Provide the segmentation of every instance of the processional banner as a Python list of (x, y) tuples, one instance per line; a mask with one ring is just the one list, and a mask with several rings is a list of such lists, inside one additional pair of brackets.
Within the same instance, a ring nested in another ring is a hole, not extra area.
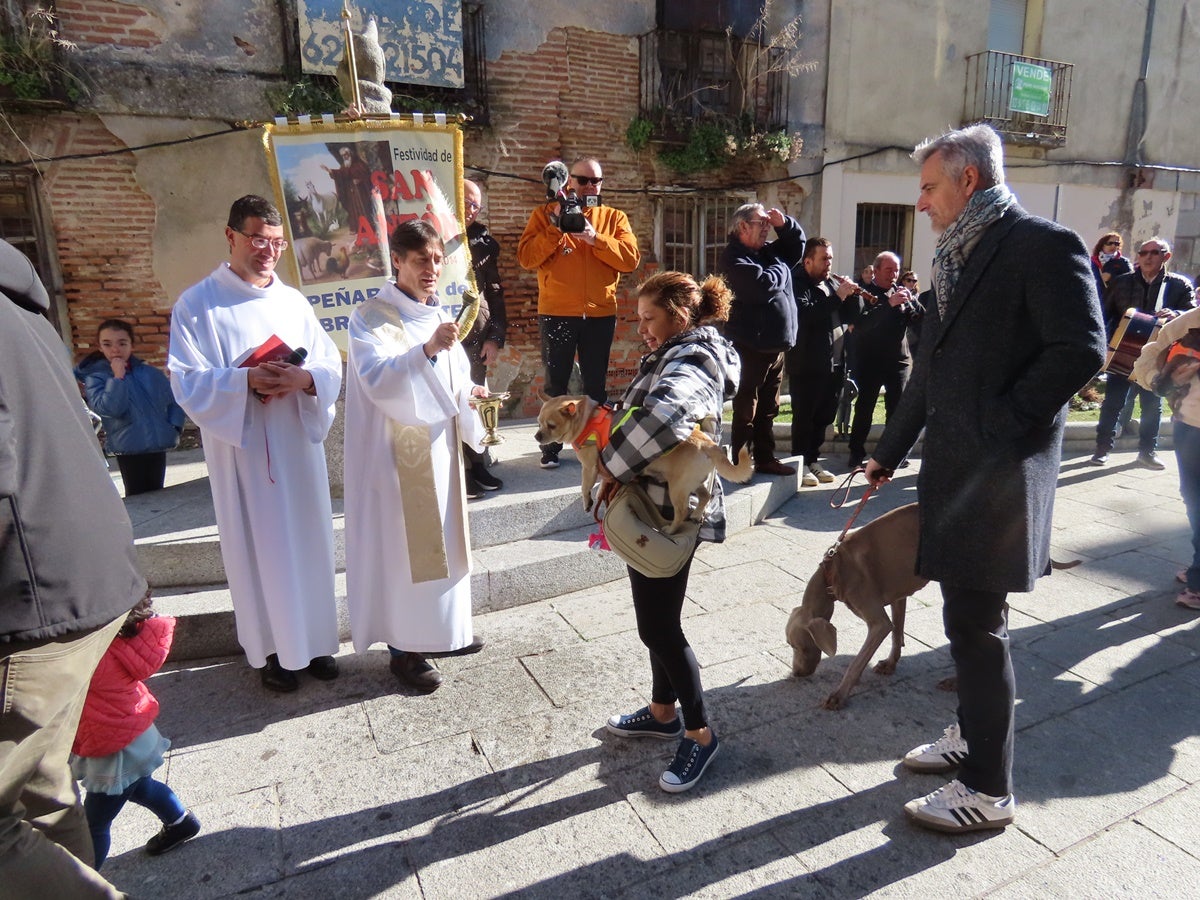
[(289, 247), (280, 264), (288, 281), (306, 295), (319, 321), (342, 351), (346, 352), (348, 321), (354, 306), (376, 295), (391, 272), (388, 237), (400, 223), (421, 218), (435, 227), (445, 243), (445, 257), (437, 299), (457, 315), (463, 293), (471, 287), (471, 270), (464, 230), (462, 130), (439, 115), (430, 119), (414, 118), (336, 122), (330, 117), (277, 122), (266, 127), (264, 141)]

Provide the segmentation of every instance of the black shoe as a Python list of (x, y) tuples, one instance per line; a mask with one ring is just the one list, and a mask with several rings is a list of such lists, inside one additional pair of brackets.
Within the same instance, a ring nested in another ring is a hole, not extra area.
[(910, 467), (911, 463), (907, 457), (905, 457), (898, 463), (897, 468), (901, 469), (905, 469)]
[(796, 474), (796, 468), (792, 466), (788, 465), (777, 459), (774, 458), (754, 464), (755, 472), (762, 474), (785, 476), (791, 476)]
[(308, 673), (313, 677), (319, 680), (328, 681), (336, 679), (339, 673), (339, 668), (336, 659), (332, 656), (327, 655), (317, 657), (312, 660), (307, 668)]
[(266, 664), (260, 671), (262, 684), (266, 689), (276, 692), (292, 692), (298, 689), (299, 684), (295, 673), (282, 667), (276, 654), (269, 654), (266, 660)]
[(1163, 464), (1154, 450), (1148, 452), (1140, 453), (1136, 461), (1140, 467), (1154, 471), (1161, 471), (1166, 468), (1164, 462)]
[(475, 637), (471, 643), (459, 649), (448, 651), (429, 652), (422, 654), (426, 659), (433, 658), (438, 659), (470, 655), (480, 652), (484, 646), (484, 642), (481, 638)]
[(165, 826), (145, 844), (145, 849), (148, 854), (154, 856), (160, 855), (171, 850), (194, 837), (199, 833), (201, 825), (198, 818), (189, 810), (181, 821)]
[(852, 471), (863, 466), (864, 460), (862, 457), (857, 457), (851, 456), (848, 460), (848, 470)]
[(559, 449), (544, 448), (542, 451), (540, 465), (543, 469), (551, 469), (559, 467)]
[(1090, 459), (1089, 463), (1094, 466), (1103, 466), (1108, 463), (1109, 450), (1097, 447), (1096, 451)]
[(494, 491), (503, 487), (503, 481), (493, 476), (480, 461), (472, 467), (469, 476), (473, 478), (477, 485), (485, 491)]
[(428, 663), (423, 654), (406, 652), (400, 655), (391, 657), (389, 666), (392, 673), (400, 680), (409, 686), (423, 693), (430, 693), (436, 690), (443, 682), (443, 677), (440, 672)]
[(468, 500), (472, 500), (480, 498), (484, 492), (482, 488), (477, 482), (470, 472), (465, 472), (465, 494)]

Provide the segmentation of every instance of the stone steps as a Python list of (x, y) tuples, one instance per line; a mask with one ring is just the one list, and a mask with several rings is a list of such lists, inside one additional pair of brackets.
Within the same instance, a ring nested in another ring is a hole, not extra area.
[[(468, 503), (474, 562), (472, 590), (476, 612), (492, 611), (575, 591), (625, 577), (624, 566), (614, 554), (587, 549), (587, 536), (597, 528), (582, 506), (579, 465), (570, 451), (564, 451), (559, 469), (541, 470), (532, 421), (504, 426), (505, 443), (494, 450), (498, 463), (491, 471), (506, 483), (503, 489)], [(134, 527), (139, 560), (153, 588), (159, 611), (179, 617), (173, 658), (188, 659), (239, 653), (202, 451), (179, 451), (169, 456), (167, 487), (162, 491), (128, 498), (127, 505)], [(731, 533), (752, 526), (783, 504), (798, 489), (798, 476), (787, 478), (757, 476), (747, 485), (727, 485), (727, 518)], [(334, 500), (335, 557), (341, 639), (350, 637), (345, 606), (345, 561), (341, 501)]]

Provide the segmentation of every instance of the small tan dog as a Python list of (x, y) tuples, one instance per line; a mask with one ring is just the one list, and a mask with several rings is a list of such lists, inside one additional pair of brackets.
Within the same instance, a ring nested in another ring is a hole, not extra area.
[[(892, 674), (901, 656), (907, 597), (926, 585), (929, 581), (914, 574), (919, 529), (918, 506), (915, 502), (886, 513), (853, 532), (826, 554), (807, 584), (801, 605), (793, 610), (786, 625), (787, 642), (793, 647), (793, 673), (798, 676), (810, 676), (820, 663), (822, 652), (833, 658), (837, 651), (837, 631), (830, 621), (837, 600), (842, 602), (868, 625), (868, 636), (837, 688), (823, 701), (824, 709), (840, 710), (875, 652), (890, 632), (893, 644), (890, 655), (874, 667), (878, 674)], [(888, 616), (887, 607), (892, 606), (894, 620)]]
[[(754, 472), (748, 449), (743, 448), (736, 466), (731, 463), (722, 447), (697, 428), (686, 440), (652, 462), (644, 471), (667, 482), (670, 500), (675, 512), (673, 520), (664, 531), (668, 534), (675, 534), (689, 515), (689, 496), (695, 492), (700, 500), (692, 516), (701, 517), (711, 497), (707, 482), (714, 468), (724, 478), (737, 483), (746, 482)], [(547, 398), (543, 396), (544, 403), (538, 417), (538, 428), (534, 438), (539, 444), (556, 443), (571, 444), (580, 461), (582, 469), (581, 486), (584, 508), (590, 511), (593, 505), (592, 492), (598, 473), (597, 464), (600, 450), (607, 445), (611, 427), (612, 409), (598, 405), (592, 398), (566, 396)]]

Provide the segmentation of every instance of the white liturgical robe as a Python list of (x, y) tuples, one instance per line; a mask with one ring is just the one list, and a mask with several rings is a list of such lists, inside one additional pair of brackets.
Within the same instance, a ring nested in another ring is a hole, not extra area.
[(388, 282), (377, 296), (356, 308), (350, 319), (345, 432), (345, 516), (348, 602), (354, 646), (359, 653), (380, 640), (397, 649), (419, 653), (455, 650), (472, 643), (470, 580), (471, 558), (460, 440), (482, 450), (483, 425), (469, 403), (471, 387), (469, 360), (459, 343), (429, 361), (422, 346), (448, 315), (442, 308), (419, 303)]
[[(201, 429), (224, 565), (234, 605), (238, 637), (251, 666), (262, 667), (273, 652), (285, 669), (302, 670), (317, 656), (336, 654), (338, 648), (331, 503), (323, 442), (333, 420), (341, 379), (340, 352), (319, 324), (304, 296), (275, 277), (264, 289), (250, 285), (223, 263), (210, 275), (184, 292), (173, 309), (168, 364), (176, 400)], [(297, 392), (262, 403), (248, 390), (248, 369), (237, 366), (274, 334), (294, 349), (302, 347), (309, 352), (303, 366), (312, 374), (317, 396)]]

